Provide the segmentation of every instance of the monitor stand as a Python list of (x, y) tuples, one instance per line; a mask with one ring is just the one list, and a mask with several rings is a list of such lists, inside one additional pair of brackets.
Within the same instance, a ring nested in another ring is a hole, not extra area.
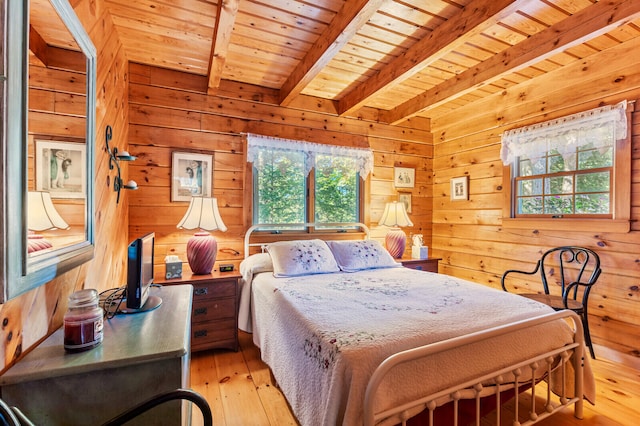
[(144, 305), (140, 308), (131, 308), (125, 307), (118, 310), (118, 313), (127, 314), (131, 314), (145, 312), (153, 310), (159, 307), (162, 303), (162, 299), (158, 296), (150, 295)]

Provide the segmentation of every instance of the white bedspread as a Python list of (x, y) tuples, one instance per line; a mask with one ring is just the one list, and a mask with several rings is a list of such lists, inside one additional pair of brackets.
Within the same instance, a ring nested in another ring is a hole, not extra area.
[[(302, 425), (358, 425), (362, 423), (362, 403), (367, 382), (373, 370), (383, 359), (399, 351), (550, 312), (550, 308), (531, 300), (452, 277), (404, 268), (392, 268), (363, 271), (356, 273), (337, 273), (287, 278), (274, 278), (270, 271), (254, 275), (245, 270), (245, 295), (251, 287), (254, 342), (260, 347), (263, 360), (270, 366), (280, 387)], [(560, 321), (549, 326), (533, 328), (521, 333), (456, 349), (453, 353), (436, 355), (425, 361), (409, 364), (385, 385), (378, 408), (389, 407), (400, 398), (442, 388), (452, 383), (473, 378), (528, 355), (563, 345), (572, 341), (571, 331), (565, 322)], [(585, 376), (585, 389), (593, 389), (590, 378)]]

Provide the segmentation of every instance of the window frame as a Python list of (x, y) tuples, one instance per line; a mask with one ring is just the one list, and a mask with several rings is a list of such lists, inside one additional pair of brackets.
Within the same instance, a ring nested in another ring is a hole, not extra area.
[[(255, 231), (253, 233), (260, 234), (286, 235), (289, 237), (308, 235), (313, 234), (315, 238), (324, 235), (339, 233), (351, 234), (353, 233), (362, 234), (362, 231), (357, 229), (349, 230), (334, 228), (325, 228), (317, 229), (311, 226), (307, 226), (299, 230), (289, 230), (277, 231), (273, 230)], [(248, 200), (250, 206), (245, 225), (247, 228), (256, 225), (254, 222), (254, 203), (256, 199), (255, 189), (256, 169), (253, 163), (246, 163), (247, 167), (246, 172), (245, 186), (248, 190), (245, 193), (245, 204)], [(315, 217), (315, 167), (313, 167), (305, 179), (305, 216), (306, 221), (302, 223), (315, 223)], [(365, 208), (367, 201), (369, 178), (363, 180), (358, 173), (358, 219), (354, 222), (365, 223), (368, 217)], [(276, 239), (283, 239), (279, 237)]]
[(538, 217), (515, 217), (517, 199), (515, 195), (516, 185), (515, 170), (516, 164), (503, 165), (503, 215), (502, 222), (504, 228), (546, 230), (560, 230), (591, 231), (595, 229), (605, 232), (614, 232), (625, 233), (630, 231), (631, 195), (631, 173), (632, 151), (631, 130), (634, 124), (632, 120), (635, 103), (629, 103), (626, 110), (628, 124), (626, 138), (615, 141), (611, 206), (611, 218), (567, 217), (550, 217), (546, 216)]

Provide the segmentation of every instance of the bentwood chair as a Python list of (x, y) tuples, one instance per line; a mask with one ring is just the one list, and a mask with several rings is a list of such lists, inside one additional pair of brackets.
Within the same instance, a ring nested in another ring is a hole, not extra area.
[[(205, 398), (196, 392), (189, 389), (177, 389), (159, 394), (137, 405), (115, 417), (102, 426), (121, 426), (133, 419), (155, 407), (166, 402), (174, 400), (183, 400), (190, 401), (200, 409), (202, 413), (204, 426), (212, 426), (212, 412)], [(0, 425), (5, 426), (35, 426), (19, 408), (10, 406), (0, 399)]]
[[(588, 320), (588, 300), (591, 290), (601, 273), (600, 260), (598, 255), (591, 249), (575, 246), (563, 246), (551, 249), (544, 253), (537, 263), (533, 271), (508, 270), (503, 274), (501, 282), (503, 290), (507, 291), (507, 276), (513, 274), (533, 276), (538, 273), (542, 287), (537, 293), (518, 293), (522, 296), (547, 304), (556, 310), (569, 309), (577, 313), (581, 318), (584, 330), (585, 342), (589, 349), (591, 357), (595, 359), (595, 355), (590, 335)], [(530, 290), (535, 289), (534, 285), (527, 280), (525, 286)], [(511, 284), (512, 289), (518, 289), (518, 284)]]

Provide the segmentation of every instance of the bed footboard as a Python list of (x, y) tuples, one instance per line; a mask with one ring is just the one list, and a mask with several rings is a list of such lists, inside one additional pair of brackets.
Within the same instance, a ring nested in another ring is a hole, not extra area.
[[(520, 394), (515, 391), (514, 402), (513, 425), (531, 425), (574, 403), (574, 416), (581, 419), (583, 415), (583, 395), (584, 337), (580, 318), (572, 311), (561, 311), (509, 324), (397, 353), (389, 357), (378, 366), (367, 385), (364, 404), (364, 426), (371, 426), (382, 423), (405, 424), (409, 418), (425, 410), (429, 420), (429, 425), (434, 425), (434, 412), (445, 404), (453, 404), (453, 424), (458, 424), (459, 403), (462, 399), (475, 401), (475, 424), (479, 424), (482, 416), (480, 407), (482, 398), (490, 394), (494, 395), (496, 400), (496, 425), (502, 424), (501, 397), (503, 391), (509, 389), (519, 389), (526, 384), (531, 394), (527, 419), (521, 421), (519, 412)], [(399, 406), (381, 411), (374, 407), (375, 396), (382, 381), (398, 365), (479, 341), (559, 319), (571, 319), (573, 323), (574, 338), (572, 343), (515, 363), (509, 366), (412, 401), (408, 401)], [(536, 407), (536, 391), (542, 386), (537, 386), (541, 373), (550, 378), (553, 370), (560, 389), (549, 390), (551, 386), (547, 386), (543, 407)], [(515, 377), (515, 382), (505, 383), (504, 377)]]

